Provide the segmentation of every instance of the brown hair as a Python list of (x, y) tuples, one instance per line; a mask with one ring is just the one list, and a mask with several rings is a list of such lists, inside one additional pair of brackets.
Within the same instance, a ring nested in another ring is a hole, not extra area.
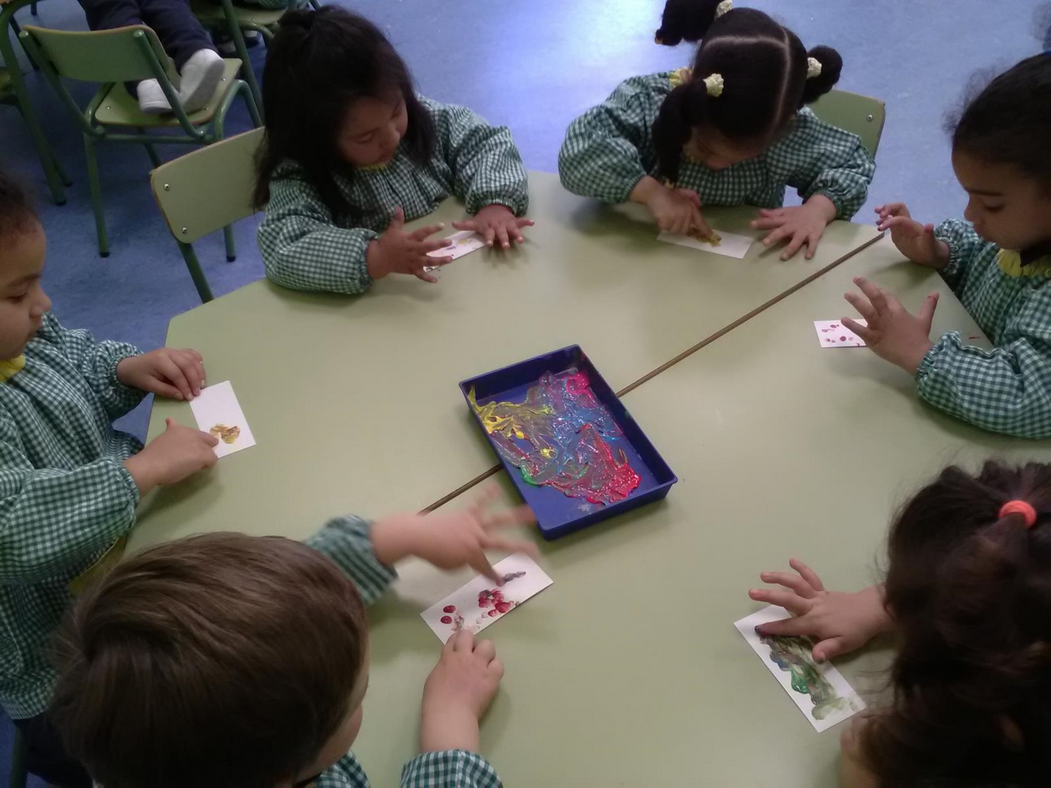
[(361, 599), (352, 582), (325, 556), (296, 540), (217, 532), (168, 543), (130, 558), (77, 600), (59, 631), (57, 653), (60, 675), (50, 711), (70, 753), (84, 763), (94, 779), (107, 788), (258, 788), (293, 778), (307, 768), (350, 711), (347, 706), (363, 662), (367, 641), (367, 619)]
[[(861, 744), (864, 760), (885, 787), (906, 788), (942, 778), (960, 786), (985, 784), (1046, 785), (1051, 773), (1051, 466), (1033, 463), (1014, 468), (988, 461), (975, 477), (955, 466), (947, 468), (904, 507), (890, 531), (885, 599), (901, 634), (901, 647), (892, 668), (894, 705), (864, 728)], [(1038, 512), (1035, 527), (1027, 528), (1021, 515), (998, 516), (1003, 503), (1015, 499), (1025, 500)]]

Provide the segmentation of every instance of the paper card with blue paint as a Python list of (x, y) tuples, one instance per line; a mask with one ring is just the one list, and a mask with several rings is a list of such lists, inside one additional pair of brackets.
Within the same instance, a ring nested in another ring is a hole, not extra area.
[(488, 577), (481, 574), (459, 589), (424, 611), (421, 616), (443, 643), (460, 630), (478, 633), (553, 583), (552, 579), (528, 556), (522, 553), (516, 553), (495, 564), (494, 568), (504, 581), (502, 585), (498, 585)]
[(200, 430), (211, 434), (220, 440), (214, 448), (215, 453), (220, 458), (255, 445), (254, 437), (229, 380), (221, 383), (206, 386), (196, 398), (190, 401), (191, 408)]
[(716, 233), (710, 238), (704, 238), (694, 235), (677, 235), (663, 230), (658, 236), (657, 240), (739, 259), (745, 258), (754, 240), (753, 238), (746, 236), (729, 233)]
[(830, 664), (818, 664), (812, 657), (812, 641), (806, 637), (761, 636), (755, 629), (758, 625), (791, 617), (790, 613), (780, 606), (769, 606), (736, 622), (735, 626), (816, 730), (822, 732), (865, 709), (866, 705), (838, 670)]
[(486, 246), (484, 239), (481, 235), (473, 231), (467, 230), (457, 232), (442, 240), (449, 241), (451, 245), (429, 252), (427, 256), (434, 258), (450, 257), (454, 260)]

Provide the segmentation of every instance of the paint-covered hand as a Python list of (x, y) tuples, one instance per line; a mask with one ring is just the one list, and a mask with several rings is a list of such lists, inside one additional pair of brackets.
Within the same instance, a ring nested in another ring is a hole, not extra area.
[(525, 240), (520, 230), (534, 226), (534, 221), (524, 217), (518, 219), (509, 208), (500, 204), (491, 204), (480, 209), (472, 219), (451, 222), (454, 229), (465, 231), (474, 231), (483, 236), (487, 246), (492, 247), (496, 241), (502, 249), (509, 249), (512, 243), (523, 244)]
[(845, 298), (867, 321), (866, 327), (851, 318), (842, 318), (842, 323), (865, 341), (866, 345), (882, 358), (899, 366), (911, 374), (915, 375), (921, 363), (933, 344), (930, 340), (933, 316), (939, 299), (938, 292), (932, 292), (925, 300), (916, 315), (910, 314), (893, 294), (863, 277), (856, 277), (853, 281), (861, 290), (863, 295), (851, 292), (845, 294)]
[(502, 528), (535, 522), (535, 517), (527, 506), (523, 506), (496, 513), (489, 513), (485, 510), (497, 493), (496, 487), (488, 488), (475, 504), (464, 510), (440, 511), (427, 515), (410, 514), (391, 517), (375, 523), (372, 528), (373, 548), (377, 558), (388, 566), (405, 556), (414, 555), (442, 569), (450, 570), (469, 566), (501, 585), (503, 580), (494, 570), (485, 553), (488, 549), (512, 552), (522, 552), (535, 556), (537, 552), (535, 542), (506, 538), (495, 533)]
[(779, 242), (788, 241), (781, 255), (781, 260), (787, 260), (793, 257), (801, 247), (806, 246), (805, 258), (810, 259), (815, 255), (820, 240), (827, 225), (835, 218), (837, 211), (834, 204), (828, 198), (821, 195), (813, 195), (804, 205), (760, 210), (759, 217), (751, 222), (751, 227), (755, 229), (771, 230), (763, 240), (764, 246), (769, 247)]
[(751, 599), (783, 607), (793, 614), (792, 618), (764, 624), (759, 627), (759, 634), (777, 636), (810, 636), (816, 641), (813, 650), (814, 660), (824, 662), (860, 647), (876, 635), (893, 628), (893, 621), (884, 606), (882, 586), (873, 586), (854, 593), (827, 591), (816, 573), (800, 560), (792, 559), (789, 564), (795, 572), (762, 572), (760, 578), (763, 582), (779, 585), (783, 588), (755, 588), (748, 591)]
[(175, 484), (201, 470), (215, 465), (218, 458), (213, 449), (220, 441), (209, 433), (179, 425), (168, 417), (166, 421), (166, 430), (151, 441), (143, 450), (124, 461), (124, 465), (139, 489), (140, 495), (144, 495), (155, 487)]
[(491, 703), (505, 670), (491, 641), (478, 641), (470, 631), (462, 630), (451, 637), (444, 646), (438, 663), (426, 680), (423, 695), (420, 734), (420, 752), (437, 752), (460, 749), (479, 752), (479, 720)]
[(177, 349), (161, 348), (143, 354), (124, 358), (116, 365), (116, 377), (123, 385), (177, 400), (190, 400), (199, 395), (206, 379), (202, 355), (193, 349)]
[(376, 239), (369, 243), (366, 254), (366, 263), (368, 274), (374, 281), (392, 273), (411, 275), (431, 283), (437, 283), (439, 279), (424, 269), (445, 265), (453, 261), (451, 256), (428, 257), (428, 253), (450, 246), (447, 239), (427, 239), (444, 228), (444, 224), (429, 225), (410, 232), (404, 231), (404, 211), (398, 206), (386, 231)]
[(904, 203), (890, 203), (875, 207), (878, 218), (877, 228), (882, 232), (890, 230), (892, 240), (897, 249), (910, 260), (919, 264), (940, 270), (948, 264), (950, 253), (948, 245), (935, 237), (933, 224), (923, 224), (911, 218), (911, 214)]
[(645, 202), (661, 230), (680, 235), (689, 235), (694, 234), (707, 239), (715, 234), (702, 216), (700, 198), (694, 190), (660, 186), (654, 189)]

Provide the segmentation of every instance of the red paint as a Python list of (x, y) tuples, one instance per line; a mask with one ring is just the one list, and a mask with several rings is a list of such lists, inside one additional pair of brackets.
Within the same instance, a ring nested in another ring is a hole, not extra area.
[(455, 612), (456, 608), (454, 605), (448, 605), (443, 608), (443, 612), (447, 613), (451, 613)]
[(451, 624), (453, 619), (449, 616), (444, 616), (439, 620), (444, 624)]
[(509, 611), (513, 607), (513, 603), (501, 601), (496, 604), (495, 609), (497, 613), (503, 614)]
[(500, 611), (494, 608), (488, 612), (489, 617), (494, 617), (498, 615)]
[(845, 336), (841, 336), (840, 339), (840, 341), (846, 341), (847, 338)]

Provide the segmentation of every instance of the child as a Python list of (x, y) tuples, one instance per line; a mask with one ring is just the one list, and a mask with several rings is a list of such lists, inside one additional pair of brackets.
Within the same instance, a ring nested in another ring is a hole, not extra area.
[(996, 347), (991, 352), (964, 344), (958, 331), (951, 331), (932, 343), (929, 337), (937, 296), (932, 293), (916, 316), (909, 314), (894, 296), (862, 278), (855, 280), (865, 297), (849, 293), (846, 298), (868, 322), (867, 328), (845, 317), (843, 322), (860, 335), (874, 352), (915, 376), (918, 395), (936, 407), (986, 430), (1027, 438), (1051, 437), (1051, 151), (1048, 147), (1051, 129), (1051, 58), (1042, 55), (1026, 59), (994, 80), (968, 105), (956, 125), (953, 140), (953, 164), (958, 180), (970, 196), (964, 221), (948, 220), (936, 228), (914, 221), (903, 203), (879, 206), (879, 230), (890, 230), (894, 244), (911, 261), (937, 269)]
[[(179, 97), (185, 111), (190, 114), (204, 108), (215, 92), (223, 75), (224, 65), (209, 35), (191, 10), (189, 0), (79, 0), (91, 30), (105, 30), (134, 25), (146, 25), (153, 29), (166, 53), (171, 57), (181, 77)], [(128, 84), (129, 91), (137, 97), (142, 113), (155, 115), (171, 112), (172, 108), (156, 79), (149, 79)]]
[(995, 786), (1046, 786), (1051, 768), (1051, 507), (1051, 466), (1031, 463), (1016, 469), (988, 461), (976, 477), (954, 466), (946, 469), (903, 508), (888, 533), (888, 571), (884, 583), (853, 594), (826, 591), (815, 573), (800, 561), (790, 562), (796, 573), (762, 573), (762, 581), (781, 585), (786, 590), (752, 589), (750, 598), (786, 607), (796, 617), (760, 626), (763, 635), (814, 636), (813, 657), (820, 662), (860, 647), (876, 634), (893, 629), (899, 633), (900, 648), (890, 674), (895, 694), (888, 708), (872, 712), (844, 734), (843, 788)]
[(90, 567), (133, 527), (139, 497), (158, 485), (173, 484), (216, 461), (213, 436), (172, 424), (145, 449), (135, 437), (114, 430), (111, 422), (137, 406), (146, 392), (187, 400), (199, 393), (204, 380), (203, 361), (195, 351), (162, 349), (141, 355), (133, 346), (111, 342), (95, 343), (87, 331), (63, 329), (50, 311), (51, 304), (40, 283), (45, 257), (45, 235), (22, 190), (0, 173), (0, 616), (0, 705), (22, 731), (28, 746), (28, 770), (59, 786), (91, 785), (82, 769), (63, 752), (44, 714), (56, 676), (42, 649), (70, 601), (69, 583)]
[[(628, 79), (604, 102), (571, 123), (558, 159), (562, 184), (571, 191), (615, 204), (630, 200), (646, 205), (662, 230), (710, 238), (713, 234), (699, 210), (703, 204), (737, 205), (747, 203), (763, 208), (751, 227), (772, 231), (764, 239), (765, 246), (787, 241), (781, 259), (789, 259), (805, 244), (807, 259), (813, 256), (826, 225), (836, 218), (850, 218), (864, 202), (876, 165), (856, 136), (822, 123), (805, 106), (829, 91), (838, 82), (842, 61), (837, 51), (821, 46), (807, 53), (797, 36), (758, 10), (732, 8), (729, 0), (669, 0), (657, 38), (664, 45), (703, 39), (691, 69)], [(782, 208), (786, 185), (797, 188), (805, 201), (801, 206)]]
[(408, 68), (379, 29), (367, 20), (333, 5), (319, 9), (288, 12), (270, 48), (264, 74), (265, 142), (259, 161), (255, 202), (267, 210), (258, 235), (267, 276), (276, 283), (292, 289), (362, 294), (376, 280), (391, 273), (410, 274), (429, 282), (437, 281), (428, 268), (452, 262), (450, 257), (427, 258), (427, 253), (447, 246), (444, 240), (427, 240), (442, 224), (405, 232), (402, 223), (428, 214), (452, 193), (463, 200), (472, 219), (452, 223), (456, 229), (479, 231), (491, 247), (496, 240), (504, 250), (523, 241), (521, 229), (533, 223), (523, 217), (528, 203), (526, 174), (508, 129), (493, 127), (466, 108), (440, 104), (415, 94)]
[[(495, 515), (484, 515), (484, 500), (467, 511), (393, 517), (373, 524), (352, 516), (333, 520), (304, 544), (283, 538), (216, 533), (171, 542), (129, 558), (78, 600), (59, 637), (60, 678), (52, 711), (66, 743), (84, 762), (97, 782), (107, 788), (291, 788), (365, 788), (370, 783), (350, 748), (362, 723), (362, 703), (369, 679), (370, 646), (365, 606), (376, 600), (397, 575), (391, 565), (411, 553), (444, 569), (470, 564), (500, 582), (482, 551), (488, 548), (535, 551), (535, 544), (498, 537), (493, 529), (533, 520), (526, 507)], [(479, 720), (495, 694), (504, 669), (492, 645), (463, 630), (449, 639), (423, 690), (420, 751), (402, 770), (401, 785), (423, 788), (497, 788), (501, 783), (492, 767), (479, 753)]]

